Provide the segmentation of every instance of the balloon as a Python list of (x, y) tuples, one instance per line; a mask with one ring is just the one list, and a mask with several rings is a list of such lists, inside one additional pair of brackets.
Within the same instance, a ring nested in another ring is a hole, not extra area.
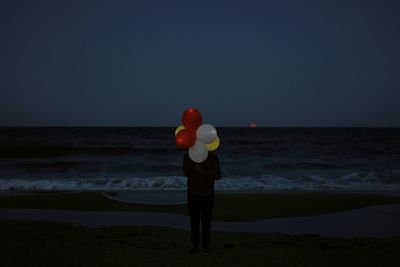
[(211, 143), (210, 144), (206, 144), (207, 149), (208, 151), (212, 151), (216, 150), (219, 146), (220, 144), (220, 140), (218, 136), (216, 136), (215, 140)]
[(184, 129), (187, 129), (182, 125), (181, 125), (177, 127), (175, 131), (175, 135), (176, 137), (177, 133)]
[(209, 144), (213, 142), (215, 139), (217, 135), (217, 131), (214, 126), (213, 126), (209, 124), (202, 124), (196, 131), (196, 135), (197, 139), (205, 144)]
[(196, 130), (201, 124), (202, 122), (202, 118), (201, 114), (197, 109), (193, 108), (187, 108), (182, 115), (182, 124), (183, 124), (185, 128), (188, 128)]
[(189, 153), (189, 157), (193, 160), (192, 161), (199, 163), (203, 162), (207, 158), (208, 154), (208, 151), (205, 144), (197, 140), (194, 144), (194, 145), (190, 147), (188, 153)]
[(192, 146), (195, 143), (196, 139), (195, 131), (188, 129), (183, 129), (177, 133), (175, 142), (176, 140), (176, 145), (181, 148), (188, 148)]

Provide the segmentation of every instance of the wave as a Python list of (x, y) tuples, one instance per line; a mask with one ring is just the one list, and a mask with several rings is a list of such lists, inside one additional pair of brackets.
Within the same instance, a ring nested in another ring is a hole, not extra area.
[(293, 163), (267, 163), (262, 165), (262, 168), (266, 170), (294, 170), (307, 169), (316, 170), (335, 169), (347, 167), (341, 165), (328, 163), (320, 162), (295, 162)]
[[(0, 164), (1, 172), (6, 173), (7, 171), (13, 173), (14, 176), (17, 171), (24, 172), (27, 177), (33, 174), (39, 174), (42, 176), (48, 176), (57, 172), (64, 173), (71, 172), (71, 176), (75, 173), (80, 172), (82, 177), (89, 172), (103, 172), (105, 171), (110, 174), (121, 172), (130, 173), (134, 172), (136, 176), (138, 173), (149, 173), (154, 172), (172, 174), (171, 172), (179, 172), (182, 168), (181, 164), (173, 162), (162, 162), (158, 163), (154, 161), (143, 162), (143, 160), (135, 159), (130, 159), (130, 162), (116, 162), (116, 161), (106, 164), (100, 160), (85, 161), (83, 160), (69, 160), (71, 161), (63, 160), (50, 161), (46, 160), (30, 160), (14, 161), (11, 165), (10, 163)], [(0, 178), (4, 178), (4, 174)]]
[[(249, 191), (277, 191), (281, 190), (340, 191), (387, 191), (400, 192), (400, 183), (392, 181), (390, 182), (381, 179), (372, 173), (363, 174), (361, 173), (351, 173), (336, 179), (328, 179), (318, 175), (314, 175), (296, 178), (289, 178), (273, 175), (246, 176), (230, 177), (223, 178), (215, 182), (215, 190), (220, 191), (228, 190)], [(183, 176), (159, 176), (142, 178), (141, 177), (123, 178), (86, 178), (64, 179), (41, 179), (37, 180), (29, 179), (0, 179), (0, 190), (21, 190), (25, 191), (62, 190), (154, 190), (186, 190), (187, 182), (187, 178)]]
[(112, 146), (80, 146), (58, 145), (43, 145), (39, 146), (29, 145), (19, 146), (2, 146), (0, 152), (0, 158), (47, 158), (74, 155), (81, 155), (94, 154), (111, 156), (116, 155), (152, 154), (169, 153), (173, 153), (179, 151), (179, 149), (171, 145), (167, 147), (153, 147), (149, 146), (145, 147)]

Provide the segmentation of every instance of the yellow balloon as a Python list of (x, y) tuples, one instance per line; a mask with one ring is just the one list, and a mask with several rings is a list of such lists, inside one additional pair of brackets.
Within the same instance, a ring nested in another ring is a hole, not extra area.
[(175, 135), (176, 137), (177, 133), (186, 128), (182, 125), (181, 125), (177, 127), (175, 131)]
[(218, 136), (217, 136), (212, 143), (208, 144), (206, 144), (206, 148), (207, 146), (208, 151), (212, 151), (216, 150), (219, 146), (220, 144), (220, 140)]

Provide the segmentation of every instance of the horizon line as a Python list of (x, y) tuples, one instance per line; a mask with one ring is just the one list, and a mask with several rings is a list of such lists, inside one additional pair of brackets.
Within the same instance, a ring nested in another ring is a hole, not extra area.
[[(45, 125), (11, 125), (13, 126), (7, 125), (0, 125), (0, 128), (177, 128), (179, 126), (143, 126), (139, 125), (135, 126), (84, 126), (57, 125), (53, 126)], [(251, 129), (258, 128), (400, 128), (400, 126), (258, 126), (254, 127), (246, 126), (232, 126), (226, 125), (228, 126), (215, 126), (218, 128), (253, 128)]]

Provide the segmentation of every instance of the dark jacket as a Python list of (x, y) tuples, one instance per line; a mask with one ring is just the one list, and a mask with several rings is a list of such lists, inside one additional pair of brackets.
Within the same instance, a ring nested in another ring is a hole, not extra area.
[(218, 157), (214, 152), (209, 152), (206, 160), (200, 163), (197, 163), (191, 160), (188, 153), (185, 153), (183, 161), (183, 171), (185, 176), (187, 176), (187, 192), (190, 194), (200, 195), (204, 195), (214, 193), (214, 180), (220, 180), (221, 176)]

